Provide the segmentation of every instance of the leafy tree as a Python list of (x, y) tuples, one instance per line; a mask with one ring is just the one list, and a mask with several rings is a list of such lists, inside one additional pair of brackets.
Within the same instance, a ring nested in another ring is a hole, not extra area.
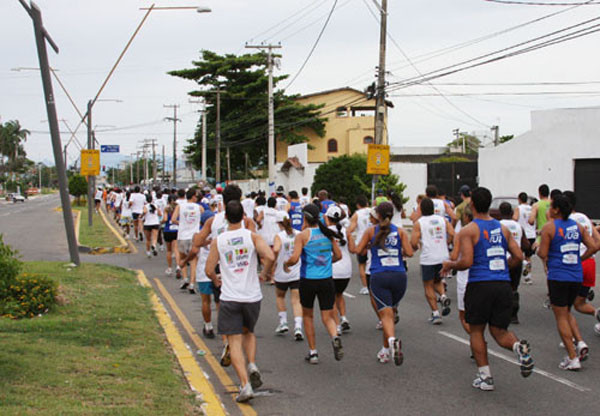
[(499, 143), (502, 144), (507, 142), (513, 139), (514, 137), (514, 135), (504, 135), (499, 137)]
[(401, 182), (399, 176), (394, 174), (389, 175), (385, 175), (379, 176), (378, 182), (376, 184), (376, 188), (383, 191), (386, 194), (391, 191), (395, 193), (401, 197), (403, 204), (406, 204), (410, 198), (404, 196), (404, 192), (407, 186)]
[(465, 145), (465, 154), (477, 154), (480, 147), (482, 147), (481, 142), (476, 136), (465, 133), (460, 133), (458, 138), (454, 140), (446, 145), (450, 148), (455, 148), (462, 149), (463, 140)]
[[(200, 60), (193, 62), (194, 68), (170, 71), (170, 75), (195, 81), (200, 89), (189, 92), (191, 96), (204, 98), (207, 103), (213, 105), (207, 109), (207, 146), (209, 150), (207, 157), (207, 175), (214, 177), (217, 87), (221, 90), (221, 178), (225, 177), (225, 154), (227, 146), (231, 148), (230, 161), (233, 177), (243, 177), (245, 170), (245, 154), (248, 154), (248, 164), (252, 169), (265, 168), (268, 164), (267, 156), (268, 142), (268, 95), (267, 54), (263, 52), (259, 53), (239, 55), (229, 54), (221, 55), (204, 49)], [(297, 96), (286, 95), (284, 91), (276, 89), (278, 83), (286, 79), (287, 75), (273, 77), (274, 88), (275, 134), (277, 138), (289, 144), (295, 144), (308, 141), (302, 131), (310, 128), (322, 138), (325, 134), (324, 119), (319, 116), (319, 106), (311, 105), (302, 105), (295, 101)], [(184, 151), (189, 154), (196, 168), (201, 166), (201, 130), (199, 121), (197, 131)]]
[(88, 186), (86, 178), (84, 176), (77, 174), (70, 177), (68, 185), (70, 194), (76, 197), (76, 203), (79, 204), (81, 203), (81, 196), (86, 195), (88, 190), (87, 188)]
[(318, 167), (316, 171), (311, 191), (313, 195), (323, 189), (327, 190), (333, 199), (344, 197), (348, 200), (348, 206), (353, 210), (356, 204), (356, 197), (362, 194), (369, 198), (370, 193), (370, 189), (367, 184), (371, 184), (371, 176), (366, 174), (367, 159), (365, 155), (356, 154), (351, 156), (344, 155), (332, 159)]
[(18, 120), (12, 120), (0, 125), (0, 167), (3, 172), (13, 171), (16, 172), (23, 172), (33, 163), (25, 158), (26, 154), (23, 143), (27, 140), (27, 136), (31, 133), (27, 130), (22, 128)]

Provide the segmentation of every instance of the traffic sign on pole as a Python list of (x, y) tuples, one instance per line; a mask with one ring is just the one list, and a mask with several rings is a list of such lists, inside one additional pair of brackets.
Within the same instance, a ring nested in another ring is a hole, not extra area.
[(101, 152), (104, 153), (119, 153), (120, 151), (120, 146), (118, 145), (101, 145)]
[(81, 166), (80, 171), (81, 175), (86, 176), (96, 176), (100, 174), (100, 151), (96, 149), (81, 149)]
[(367, 174), (376, 175), (388, 175), (389, 173), (390, 149), (389, 145), (368, 144)]

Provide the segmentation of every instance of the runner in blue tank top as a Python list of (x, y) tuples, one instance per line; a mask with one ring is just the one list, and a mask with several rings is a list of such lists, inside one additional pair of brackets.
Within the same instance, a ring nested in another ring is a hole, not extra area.
[[(552, 220), (545, 224), (541, 232), (541, 240), (538, 255), (542, 260), (547, 260), (550, 301), (555, 317), (559, 334), (567, 351), (568, 355), (559, 363), (559, 369), (575, 371), (581, 369), (581, 361), (587, 358), (588, 348), (581, 336), (575, 317), (571, 312), (571, 308), (579, 291), (583, 278), (583, 274), (581, 262), (594, 254), (597, 248), (593, 240), (580, 224), (569, 218), (572, 208), (567, 198), (560, 194), (553, 198), (549, 211)], [(588, 248), (580, 258), (580, 246), (582, 242)], [(572, 342), (575, 338), (576, 345)]]
[(314, 300), (318, 298), (323, 323), (332, 339), (335, 359), (339, 361), (343, 356), (343, 352), (341, 340), (337, 335), (333, 309), (335, 300), (335, 289), (332, 277), (332, 263), (341, 259), (341, 252), (334, 237), (338, 239), (341, 244), (345, 242), (342, 235), (326, 227), (319, 219), (319, 208), (313, 204), (308, 204), (303, 208), (304, 218), (304, 230), (296, 236), (293, 254), (284, 264), (284, 271), (289, 274), (289, 268), (301, 260), (300, 279), (300, 300), (303, 310), (303, 320), (306, 336), (309, 346), (309, 353), (305, 359), (311, 364), (318, 364), (313, 314)]
[[(489, 215), (489, 209), (492, 199), (491, 193), (488, 189), (481, 187), (473, 190), (470, 205), (475, 219), (459, 232), (460, 254), (458, 260), (444, 262), (442, 273), (446, 274), (451, 270), (469, 270), (468, 282), (465, 295), (465, 319), (470, 327), (470, 343), (472, 352), (478, 366), (478, 375), (473, 382), (472, 387), (487, 391), (494, 390), (494, 384), (490, 369), (484, 332), (488, 324), (492, 336), (501, 347), (514, 351), (518, 358), (522, 377), (527, 377), (532, 373), (534, 365), (530, 353), (530, 346), (527, 341), (518, 339), (515, 334), (507, 330), (510, 323), (512, 311), (512, 293), (508, 268), (523, 262), (523, 254), (509, 230)], [(507, 262), (507, 251), (512, 255)]]
[(291, 223), (293, 228), (298, 231), (302, 231), (303, 225), (303, 218), (302, 207), (298, 195), (296, 191), (289, 191), (290, 203), (290, 209), (288, 213), (290, 218)]
[(383, 346), (377, 355), (379, 362), (386, 363), (392, 357), (396, 365), (402, 364), (403, 358), (400, 339), (395, 337), (394, 320), (394, 309), (403, 297), (407, 287), (407, 277), (402, 255), (412, 258), (413, 252), (406, 232), (391, 223), (394, 212), (394, 206), (388, 202), (382, 202), (376, 208), (378, 225), (368, 228), (356, 249), (357, 254), (365, 254), (369, 249), (371, 253), (370, 282), (370, 290), (375, 301), (378, 313), (383, 326)]

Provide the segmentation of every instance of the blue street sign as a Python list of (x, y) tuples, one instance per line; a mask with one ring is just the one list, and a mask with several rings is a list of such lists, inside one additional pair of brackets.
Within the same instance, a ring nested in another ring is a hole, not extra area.
[(120, 146), (118, 145), (101, 145), (101, 152), (104, 153), (119, 153), (120, 151)]

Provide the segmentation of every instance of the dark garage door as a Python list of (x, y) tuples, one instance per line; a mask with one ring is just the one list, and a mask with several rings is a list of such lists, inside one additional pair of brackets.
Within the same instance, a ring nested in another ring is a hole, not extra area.
[(582, 212), (592, 219), (600, 219), (600, 159), (575, 159), (574, 185), (577, 202), (577, 211)]
[(458, 193), (461, 186), (465, 184), (472, 188), (477, 187), (477, 162), (450, 162), (446, 163), (428, 163), (428, 184), (434, 185), (446, 192), (447, 196), (453, 197), (460, 201)]

